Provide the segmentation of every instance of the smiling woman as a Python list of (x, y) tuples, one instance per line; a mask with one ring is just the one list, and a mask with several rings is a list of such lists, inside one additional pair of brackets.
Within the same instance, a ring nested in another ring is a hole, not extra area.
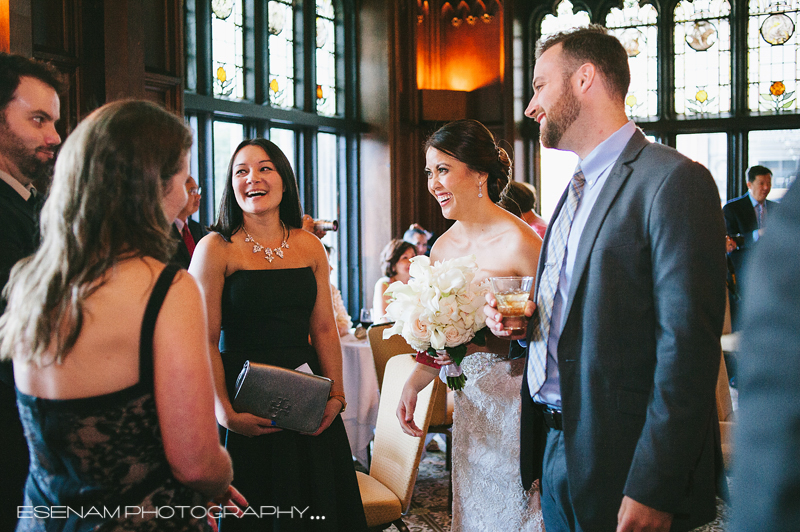
[[(231, 157), (217, 223), (197, 247), (189, 270), (203, 287), (209, 320), (208, 346), (212, 357), (216, 389), (216, 411), (227, 448), (233, 458), (237, 487), (246, 493), (252, 508), (309, 508), (306, 519), (324, 515), (326, 520), (313, 523), (315, 530), (365, 531), (366, 525), (344, 425), (339, 415), (346, 404), (343, 391), (341, 349), (333, 311), (327, 254), (318, 238), (303, 229), (296, 180), (285, 154), (273, 143), (263, 138), (243, 141)], [(320, 427), (311, 435), (275, 428), (272, 420), (234, 411), (232, 403), (236, 380), (246, 361), (270, 364), (289, 369), (305, 368), (334, 382)], [(259, 519), (245, 517), (242, 521), (222, 519), (221, 531), (278, 529), (279, 524), (272, 516)]]

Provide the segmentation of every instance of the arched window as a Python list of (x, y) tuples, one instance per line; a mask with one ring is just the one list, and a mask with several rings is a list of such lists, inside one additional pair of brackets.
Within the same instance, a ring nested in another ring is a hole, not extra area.
[(674, 12), (674, 68), (675, 112), (680, 115), (715, 114), (726, 113), (731, 110), (731, 60), (730, 5), (727, 0), (681, 0), (676, 6)]
[(543, 17), (540, 27), (539, 36), (544, 37), (562, 31), (578, 27), (589, 25), (591, 21), (589, 15), (586, 11), (582, 10), (575, 13), (573, 5), (569, 0), (563, 0), (556, 6), (556, 15), (548, 14)]
[(605, 25), (620, 39), (628, 55), (631, 74), (631, 83), (625, 101), (629, 117), (653, 117), (657, 115), (658, 105), (658, 63), (657, 59), (658, 15), (654, 6), (647, 4), (640, 6), (637, 0), (625, 0), (623, 8), (612, 8), (607, 16)]

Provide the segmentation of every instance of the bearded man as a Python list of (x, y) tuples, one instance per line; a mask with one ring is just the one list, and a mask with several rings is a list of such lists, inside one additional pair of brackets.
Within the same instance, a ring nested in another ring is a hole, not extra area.
[[(33, 184), (47, 182), (52, 173), (56, 147), (62, 141), (54, 126), (60, 117), (60, 101), (58, 95), (61, 85), (57, 72), (48, 65), (17, 55), (0, 53), (0, 287), (4, 287), (8, 280), (11, 269), (17, 261), (33, 253), (38, 243), (38, 214), (42, 201)], [(24, 483), (28, 472), (28, 452), (17, 409), (11, 362), (0, 363), (0, 473), (0, 530), (13, 530), (16, 526), (17, 506), (22, 505)], [(5, 301), (0, 298), (0, 313), (5, 311)]]

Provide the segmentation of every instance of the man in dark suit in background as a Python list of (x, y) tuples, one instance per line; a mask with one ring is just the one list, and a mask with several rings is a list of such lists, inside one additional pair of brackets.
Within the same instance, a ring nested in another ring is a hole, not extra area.
[[(54, 126), (60, 117), (60, 101), (58, 95), (61, 85), (57, 72), (48, 65), (15, 55), (0, 53), (0, 288), (5, 287), (11, 270), (16, 262), (34, 252), (38, 243), (38, 217), (42, 199), (33, 186), (34, 181), (47, 182), (51, 176), (56, 147), (62, 142)], [(12, 366), (10, 362), (2, 362), (0, 366), (0, 461), (0, 530), (13, 530), (16, 525), (17, 506), (22, 505), (24, 484), (28, 469), (28, 452), (16, 404)], [(0, 313), (5, 312), (5, 300), (0, 300)]]
[[(528, 359), (522, 387), (521, 474), (525, 488), (540, 477), (546, 531), (578, 531), (689, 530), (714, 519), (721, 453), (715, 395), (725, 303), (725, 236), (717, 189), (707, 169), (665, 146), (649, 142), (626, 116), (624, 102), (630, 79), (627, 55), (619, 41), (594, 25), (552, 36), (538, 46), (533, 81), (534, 95), (525, 113), (538, 121), (543, 146), (572, 151), (580, 157), (580, 164), (556, 209), (543, 242), (534, 297), (526, 312), (535, 315), (528, 328)], [(487, 325), (502, 336), (497, 310), (487, 307)]]
[[(772, 171), (766, 167), (757, 165), (750, 168), (747, 173), (747, 193), (726, 203), (723, 208), (727, 234), (737, 241), (738, 247), (729, 253), (736, 277), (737, 292), (741, 296), (744, 292), (747, 285), (746, 276), (746, 265), (769, 219), (778, 203), (766, 199), (771, 189)], [(741, 303), (733, 299), (731, 303), (731, 314), (734, 328), (738, 329), (738, 309)]]
[(185, 184), (188, 195), (188, 200), (186, 205), (174, 222), (172, 228), (173, 237), (177, 240), (178, 246), (172, 260), (173, 263), (179, 264), (183, 268), (188, 269), (195, 246), (199, 241), (207, 232), (199, 223), (190, 218), (191, 216), (198, 211), (200, 205), (201, 191), (194, 179), (190, 175)]
[(739, 352), (739, 409), (737, 413), (734, 470), (732, 532), (797, 530), (800, 522), (800, 463), (797, 458), (800, 447), (800, 387), (798, 381), (800, 374), (800, 283), (797, 278), (797, 266), (800, 262), (800, 185), (796, 181), (783, 199), (748, 266), (751, 273), (769, 271), (757, 284), (748, 286), (742, 319), (742, 340)]

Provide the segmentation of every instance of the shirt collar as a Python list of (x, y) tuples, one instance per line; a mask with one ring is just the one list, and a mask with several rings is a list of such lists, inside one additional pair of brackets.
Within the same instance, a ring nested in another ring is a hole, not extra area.
[(178, 231), (182, 233), (184, 225), (186, 225), (187, 222), (185, 222), (178, 218), (177, 217), (174, 221), (174, 222), (178, 229)]
[(579, 166), (583, 172), (586, 184), (590, 189), (595, 185), (599, 177), (604, 174), (607, 169), (615, 163), (630, 140), (636, 130), (635, 122), (629, 121), (616, 131), (600, 144), (584, 159), (579, 162)]
[(1, 170), (0, 171), (0, 178), (15, 190), (23, 199), (23, 200), (28, 201), (32, 193), (36, 191), (35, 187), (32, 185), (26, 187), (19, 182), (19, 181), (9, 174)]
[(747, 194), (750, 200), (753, 207), (755, 208), (759, 203), (752, 195), (750, 191), (748, 190)]

